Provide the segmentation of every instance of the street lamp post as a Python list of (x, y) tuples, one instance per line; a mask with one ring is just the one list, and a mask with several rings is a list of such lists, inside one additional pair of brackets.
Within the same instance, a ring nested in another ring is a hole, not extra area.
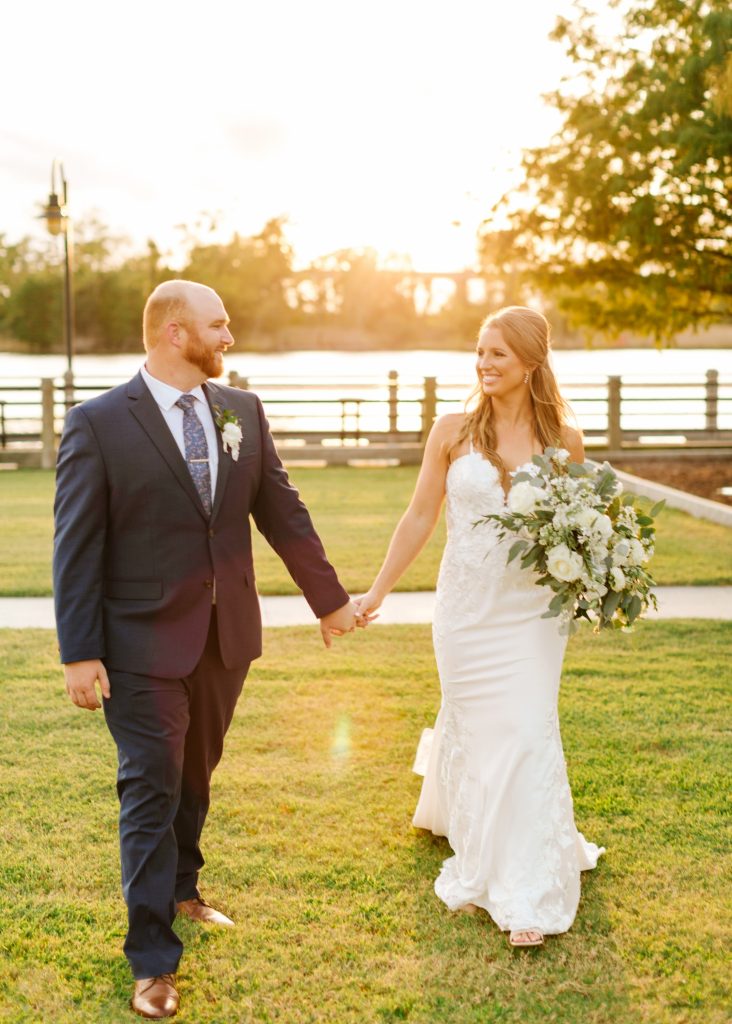
[[(74, 310), (72, 280), (72, 224), (67, 211), (68, 191), (63, 166), (58, 160), (52, 162), (51, 179), (51, 189), (48, 201), (40, 216), (45, 222), (50, 234), (56, 236), (63, 233), (64, 239), (64, 336), (67, 365), (65, 376), (66, 408), (73, 404), (73, 374)], [(57, 188), (57, 176), (60, 183), (60, 194)]]

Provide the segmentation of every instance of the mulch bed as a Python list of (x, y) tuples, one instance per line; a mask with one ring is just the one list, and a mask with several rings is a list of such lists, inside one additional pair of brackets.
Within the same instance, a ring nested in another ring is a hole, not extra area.
[(711, 459), (703, 461), (674, 461), (662, 459), (653, 459), (613, 463), (619, 470), (732, 506), (732, 495), (725, 496), (719, 493), (722, 487), (732, 488), (732, 459)]

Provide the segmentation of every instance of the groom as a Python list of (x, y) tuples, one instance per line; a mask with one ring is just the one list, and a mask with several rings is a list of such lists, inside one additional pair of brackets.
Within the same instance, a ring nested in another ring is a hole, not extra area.
[(157, 287), (145, 304), (143, 328), (146, 363), (131, 381), (69, 410), (59, 451), (55, 508), (54, 590), (59, 641), (68, 694), (76, 706), (92, 710), (100, 707), (96, 686), (101, 690), (106, 721), (117, 746), (122, 878), (130, 925), (124, 947), (136, 981), (131, 1005), (139, 1015), (155, 1019), (174, 1015), (179, 1003), (174, 977), (183, 947), (172, 926), (177, 912), (200, 922), (232, 926), (232, 921), (201, 898), (197, 878), (204, 861), (198, 845), (209, 805), (209, 786), (250, 662), (261, 654), (261, 622), (253, 568), (249, 515), (281, 558), (320, 622), (324, 643), (355, 628), (355, 610), (327, 558), (309, 515), (277, 456), (261, 404), (254, 394), (212, 383), (223, 372), (223, 354), (233, 343), (223, 302), (211, 288), (191, 282), (171, 280)]

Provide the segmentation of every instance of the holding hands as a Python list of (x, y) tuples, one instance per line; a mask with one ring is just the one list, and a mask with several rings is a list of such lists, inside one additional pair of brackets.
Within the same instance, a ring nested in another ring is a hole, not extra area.
[(362, 614), (358, 607), (358, 602), (350, 601), (346, 605), (320, 619), (320, 628), (324, 643), (327, 648), (332, 647), (332, 636), (340, 637), (346, 633), (352, 632), (357, 628), (365, 628), (371, 620), (371, 617)]
[(360, 597), (355, 599), (354, 603), (357, 615), (357, 624), (364, 628), (371, 622), (378, 618), (378, 610), (384, 599), (385, 595), (372, 586), (368, 592)]

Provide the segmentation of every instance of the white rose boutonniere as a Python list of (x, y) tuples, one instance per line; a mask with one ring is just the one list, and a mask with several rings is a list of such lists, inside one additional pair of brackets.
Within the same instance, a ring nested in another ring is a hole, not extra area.
[(241, 427), (237, 416), (232, 410), (226, 409), (221, 409), (215, 405), (216, 416), (215, 421), (217, 426), (221, 432), (224, 452), (230, 452), (231, 456), (234, 461), (238, 460), (240, 446), (243, 435)]

